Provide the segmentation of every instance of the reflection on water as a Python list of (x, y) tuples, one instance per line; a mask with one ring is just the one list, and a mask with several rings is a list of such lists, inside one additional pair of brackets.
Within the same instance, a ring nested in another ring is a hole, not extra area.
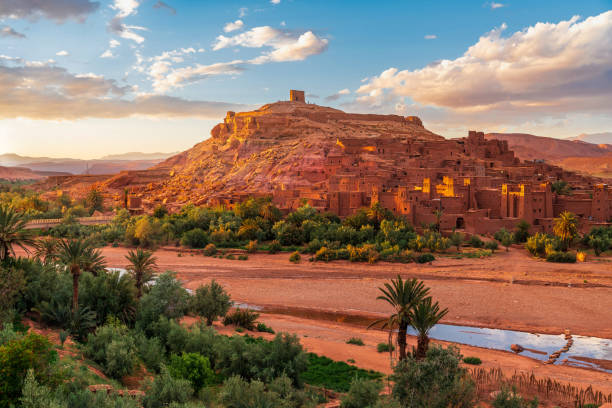
[[(430, 333), (431, 338), (479, 347), (510, 351), (511, 344), (518, 344), (526, 349), (521, 354), (539, 360), (547, 360), (549, 355), (565, 346), (566, 342), (563, 334), (557, 335), (537, 334), (508, 330), (470, 327), (439, 324), (432, 329)], [(574, 343), (568, 352), (561, 354), (556, 364), (568, 364), (599, 369), (603, 371), (612, 372), (612, 340), (593, 337), (579, 336), (573, 336)], [(411, 327), (407, 334), (417, 335)], [(606, 361), (599, 362), (593, 360), (610, 360), (610, 365)]]

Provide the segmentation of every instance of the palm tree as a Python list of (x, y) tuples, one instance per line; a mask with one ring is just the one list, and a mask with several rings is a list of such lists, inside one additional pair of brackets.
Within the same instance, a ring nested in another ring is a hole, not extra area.
[(27, 219), (23, 214), (18, 212), (11, 207), (10, 206), (0, 205), (0, 262), (5, 260), (11, 256), (16, 255), (12, 246), (19, 246), (27, 252), (29, 252), (27, 245), (32, 245), (34, 242), (29, 231), (25, 229), (27, 223)]
[(156, 264), (157, 258), (153, 256), (152, 252), (143, 250), (139, 248), (140, 249), (129, 251), (125, 257), (129, 262), (128, 270), (134, 279), (138, 291), (137, 296), (139, 299), (142, 295), (142, 288), (152, 277), (157, 268)]
[(49, 263), (54, 261), (57, 258), (58, 240), (54, 238), (39, 239), (35, 244), (35, 249), (34, 256), (39, 259), (45, 263)]
[(429, 341), (429, 331), (448, 313), (448, 309), (441, 310), (437, 301), (434, 303), (431, 297), (426, 297), (416, 304), (412, 310), (410, 315), (411, 325), (417, 332), (417, 347), (415, 357), (418, 360), (425, 358), (428, 349)]
[(84, 256), (82, 268), (85, 271), (91, 272), (92, 274), (96, 276), (100, 273), (105, 271), (107, 266), (105, 258), (102, 254), (101, 250), (97, 249), (92, 245), (89, 245), (84, 252)]
[(90, 241), (79, 239), (74, 240), (61, 240), (58, 245), (58, 261), (68, 267), (73, 278), (73, 301), (72, 308), (75, 315), (78, 310), (78, 301), (79, 279), (82, 270), (90, 271), (97, 270), (103, 265), (103, 260), (100, 251), (95, 249)]
[(411, 311), (429, 292), (429, 288), (426, 288), (424, 284), (416, 279), (404, 280), (398, 275), (397, 279), (391, 279), (391, 283), (385, 283), (384, 287), (378, 288), (383, 294), (377, 297), (377, 299), (387, 301), (396, 311), (387, 319), (380, 320), (373, 323), (369, 326), (371, 327), (377, 324), (383, 323), (382, 328), (388, 328), (390, 332), (389, 337), (391, 342), (392, 333), (396, 327), (398, 328), (397, 341), (400, 361), (407, 357), (406, 350), (406, 344), (407, 330), (411, 323)]
[(578, 224), (578, 220), (574, 214), (565, 210), (564, 212), (559, 215), (559, 217), (554, 219), (553, 230), (554, 234), (561, 240), (562, 248), (565, 252), (568, 249), (571, 242), (577, 234)]

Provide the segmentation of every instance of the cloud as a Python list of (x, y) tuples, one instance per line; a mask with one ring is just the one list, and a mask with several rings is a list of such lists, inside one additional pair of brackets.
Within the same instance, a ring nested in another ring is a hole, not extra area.
[(502, 120), (512, 120), (539, 115), (562, 114), (583, 111), (606, 111), (612, 96), (612, 10), (581, 21), (578, 17), (556, 23), (539, 23), (506, 37), (502, 36), (504, 25), (485, 34), (460, 57), (453, 60), (441, 60), (420, 69), (410, 70), (387, 69), (377, 76), (369, 78), (358, 90), (357, 103), (371, 108), (390, 107), (407, 98), (421, 107), (431, 107), (450, 116), (460, 114), (464, 117), (485, 116)]
[(147, 28), (138, 26), (124, 24), (123, 20), (128, 17), (137, 13), (138, 8), (140, 4), (138, 0), (115, 0), (110, 7), (118, 12), (113, 19), (109, 22), (108, 27), (109, 31), (121, 37), (135, 42), (139, 44), (143, 43), (145, 39), (139, 34), (134, 31), (147, 31)]
[(176, 9), (175, 9), (169, 5), (160, 0), (158, 0), (153, 6), (153, 8), (158, 9), (163, 8), (168, 9), (169, 12), (173, 15), (177, 14), (176, 13)]
[(325, 101), (331, 102), (329, 101), (335, 101), (339, 99), (343, 96), (348, 95), (351, 93), (350, 90), (345, 88), (346, 89), (343, 89), (334, 94), (330, 95), (325, 98)]
[(69, 54), (69, 52), (65, 50), (61, 50), (56, 53), (57, 56), (68, 56)]
[(319, 37), (310, 30), (301, 34), (292, 31), (275, 29), (269, 26), (260, 26), (232, 37), (218, 36), (212, 50), (218, 50), (233, 46), (239, 46), (251, 48), (271, 47), (272, 51), (266, 52), (258, 57), (249, 61), (251, 64), (260, 64), (268, 62), (294, 61), (303, 60), (309, 56), (319, 54), (325, 51), (328, 45), (328, 40)]
[(505, 7), (505, 5), (501, 3), (492, 2), (490, 3), (486, 3), (492, 10), (500, 8)]
[(428, 40), (435, 39), (437, 39), (437, 35), (431, 34), (427, 35), (425, 35), (424, 38)]
[(18, 58), (0, 56), (0, 92), (3, 96), (0, 100), (0, 119), (23, 118), (50, 120), (74, 120), (88, 118), (120, 118), (138, 115), (160, 117), (182, 117), (219, 118), (228, 110), (244, 110), (248, 106), (219, 102), (191, 100), (173, 97), (154, 95), (140, 95), (130, 98), (132, 90), (130, 86), (120, 86), (114, 81), (95, 74), (85, 74), (77, 75), (69, 73), (66, 69), (45, 63), (26, 62)]
[(112, 58), (116, 57), (112, 52), (110, 49), (106, 49), (100, 56), (100, 58)]
[(246, 7), (241, 7), (240, 9), (239, 7), (238, 14), (239, 18), (242, 18), (246, 16), (248, 12), (248, 8)]
[(115, 48), (119, 46), (120, 44), (120, 42), (114, 39), (111, 39), (109, 42), (109, 47), (111, 48)]
[(0, 29), (0, 37), (5, 37), (22, 38), (20, 39), (25, 38), (25, 35), (16, 31), (11, 27), (7, 26), (5, 26)]
[(4, 18), (19, 19), (26, 18), (34, 20), (43, 17), (60, 23), (69, 19), (73, 19), (80, 22), (84, 22), (88, 15), (96, 11), (100, 5), (98, 1), (82, 0), (2, 0), (0, 3), (0, 19)]
[(270, 0), (270, 3), (276, 5), (281, 3), (281, 0)]
[(244, 24), (242, 20), (238, 19), (237, 21), (227, 23), (224, 27), (224, 30), (226, 33), (241, 29), (242, 28)]
[(167, 62), (158, 62), (153, 64), (150, 68), (149, 75), (153, 80), (153, 87), (158, 92), (165, 92), (173, 88), (181, 87), (187, 84), (196, 82), (213, 76), (232, 75), (241, 74), (244, 70), (244, 61), (238, 60), (234, 60), (236, 61), (217, 63), (206, 65), (197, 64), (194, 66), (174, 69), (170, 69), (170, 64)]

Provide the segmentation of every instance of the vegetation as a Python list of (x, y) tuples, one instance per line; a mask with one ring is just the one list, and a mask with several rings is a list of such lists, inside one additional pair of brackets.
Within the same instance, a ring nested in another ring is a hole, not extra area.
[(211, 326), (215, 320), (221, 317), (224, 317), (232, 304), (230, 297), (222, 286), (213, 279), (209, 284), (197, 288), (194, 295), (190, 300), (190, 309), (193, 313), (206, 319), (206, 325)]
[(361, 378), (375, 380), (382, 379), (383, 375), (374, 371), (361, 369), (343, 362), (334, 361), (326, 357), (310, 353), (308, 356), (307, 370), (302, 375), (303, 380), (309, 384), (317, 386), (323, 386), (329, 389), (341, 392), (348, 392), (352, 381), (356, 378)]
[(565, 211), (559, 215), (559, 217), (554, 219), (553, 227), (553, 231), (555, 235), (560, 241), (560, 247), (562, 251), (567, 251), (573, 239), (577, 236), (578, 222), (576, 216), (572, 213)]
[(357, 337), (350, 337), (346, 342), (346, 344), (356, 345), (359, 346), (363, 346), (365, 345), (362, 339)]
[(18, 212), (14, 209), (0, 203), (0, 262), (7, 260), (10, 256), (14, 256), (14, 246), (18, 246), (27, 251), (27, 245), (30, 245), (34, 242), (25, 228), (27, 221), (27, 217), (23, 214)]
[(254, 330), (256, 326), (256, 321), (259, 317), (260, 314), (246, 308), (237, 308), (231, 313), (225, 316), (223, 323), (225, 325), (233, 325), (249, 330)]
[(136, 287), (138, 291), (137, 297), (140, 298), (142, 295), (143, 288), (150, 282), (154, 274), (157, 270), (156, 264), (157, 258), (153, 256), (152, 252), (143, 250), (139, 248), (138, 249), (129, 251), (125, 257), (129, 263), (128, 270), (132, 276)]
[(417, 348), (415, 353), (415, 357), (417, 360), (421, 360), (425, 358), (429, 345), (429, 333), (432, 328), (448, 313), (448, 309), (440, 309), (438, 302), (433, 302), (432, 297), (425, 297), (415, 304), (410, 312), (410, 324), (417, 332)]
[(395, 348), (393, 344), (387, 343), (378, 343), (377, 346), (377, 351), (380, 353), (387, 352), (391, 352), (395, 350)]
[(469, 356), (463, 358), (463, 362), (467, 364), (474, 365), (478, 365), (482, 364), (481, 358)]

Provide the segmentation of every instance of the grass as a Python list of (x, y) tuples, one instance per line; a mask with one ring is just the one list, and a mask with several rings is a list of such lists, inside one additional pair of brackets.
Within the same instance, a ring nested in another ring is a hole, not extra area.
[(467, 364), (474, 365), (478, 365), (482, 364), (482, 362), (480, 358), (476, 357), (468, 357), (470, 356), (463, 358), (463, 362)]
[(380, 353), (393, 351), (395, 348), (392, 344), (386, 343), (379, 343), (377, 346), (377, 351)]
[(339, 392), (346, 392), (349, 390), (351, 383), (354, 378), (362, 378), (374, 380), (378, 380), (384, 377), (382, 373), (371, 370), (367, 370), (361, 369), (343, 362), (335, 361), (323, 356), (319, 356), (313, 353), (308, 353), (308, 369), (302, 376), (303, 380), (308, 384), (325, 388)]
[(256, 328), (258, 332), (264, 332), (268, 333), (275, 334), (275, 331), (270, 327), (260, 322), (259, 324), (258, 322)]
[(349, 338), (346, 342), (346, 344), (350, 344), (360, 346), (364, 346), (364, 343), (362, 339), (357, 337), (351, 337), (353, 338)]

